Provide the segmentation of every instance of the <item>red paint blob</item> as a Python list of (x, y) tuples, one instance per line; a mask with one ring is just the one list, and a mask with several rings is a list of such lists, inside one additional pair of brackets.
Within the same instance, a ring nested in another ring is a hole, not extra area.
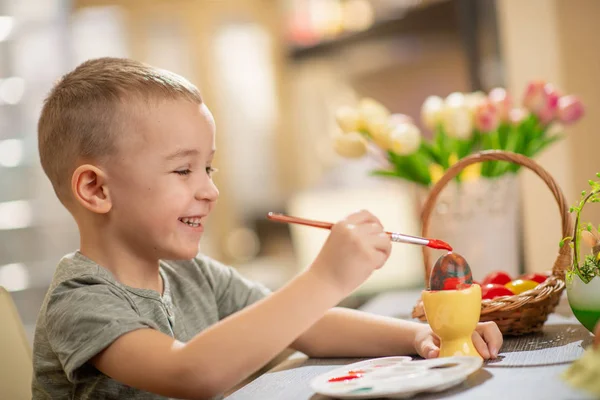
[(329, 382), (339, 382), (356, 379), (357, 379), (363, 376), (360, 374), (352, 374), (354, 375), (349, 375), (332, 378), (327, 381)]
[(436, 249), (440, 249), (447, 250), (451, 252), (453, 249), (449, 244), (441, 240), (437, 239), (430, 239), (427, 246)]

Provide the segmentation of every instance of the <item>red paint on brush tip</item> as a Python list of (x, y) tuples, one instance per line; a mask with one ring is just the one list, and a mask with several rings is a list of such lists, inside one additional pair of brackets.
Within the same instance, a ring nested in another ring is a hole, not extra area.
[(442, 249), (446, 250), (450, 252), (453, 250), (451, 246), (447, 243), (441, 240), (435, 239), (430, 239), (428, 243), (428, 247), (434, 248), (437, 249)]

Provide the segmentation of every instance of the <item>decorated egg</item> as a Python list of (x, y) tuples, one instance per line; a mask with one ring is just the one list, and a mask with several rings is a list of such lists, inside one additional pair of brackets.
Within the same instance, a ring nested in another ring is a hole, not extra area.
[(430, 276), (430, 290), (456, 290), (470, 285), (473, 283), (471, 270), (465, 258), (456, 253), (450, 252), (439, 258), (433, 267)]

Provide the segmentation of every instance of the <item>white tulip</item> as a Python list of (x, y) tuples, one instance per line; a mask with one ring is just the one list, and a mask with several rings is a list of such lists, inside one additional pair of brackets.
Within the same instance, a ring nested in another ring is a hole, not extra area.
[(441, 118), (444, 106), (444, 101), (441, 97), (437, 96), (429, 96), (424, 102), (421, 109), (421, 119), (423, 123), (426, 128), (432, 131), (436, 129), (437, 125), (441, 122)]
[(347, 106), (343, 106), (336, 111), (335, 116), (338, 125), (342, 130), (343, 132), (347, 133), (356, 131), (360, 129), (362, 122), (360, 113), (354, 108)]
[(467, 104), (467, 101), (466, 97), (463, 93), (459, 92), (453, 92), (446, 97), (445, 101), (445, 105), (448, 106), (455, 107), (459, 106), (463, 106)]
[(364, 98), (360, 100), (358, 108), (363, 120), (366, 122), (372, 119), (381, 119), (388, 118), (390, 114), (389, 110), (383, 105), (375, 100), (371, 98)]
[(467, 108), (472, 112), (470, 113), (474, 113), (477, 108), (487, 100), (487, 97), (485, 93), (481, 91), (478, 91), (467, 94), (465, 97), (465, 101)]
[(393, 152), (402, 155), (409, 155), (414, 153), (418, 150), (421, 143), (421, 132), (414, 124), (406, 123), (402, 123), (395, 126), (390, 133), (390, 147)]
[(390, 120), (386, 118), (379, 118), (367, 121), (367, 130), (371, 137), (373, 141), (381, 148), (385, 150), (389, 149), (389, 136), (391, 131), (393, 127), (390, 123)]
[(395, 114), (390, 115), (389, 119), (390, 123), (394, 125), (402, 123), (414, 123), (413, 119), (409, 116), (405, 114), (397, 113), (393, 113)]
[(446, 97), (444, 108), (442, 115), (442, 123), (448, 136), (459, 139), (467, 139), (471, 137), (473, 128), (473, 117), (468, 105), (467, 98), (463, 93), (455, 92)]
[(367, 153), (367, 140), (358, 132), (352, 132), (345, 134), (336, 134), (334, 137), (333, 146), (335, 151), (341, 156), (348, 158), (359, 158), (363, 156)]

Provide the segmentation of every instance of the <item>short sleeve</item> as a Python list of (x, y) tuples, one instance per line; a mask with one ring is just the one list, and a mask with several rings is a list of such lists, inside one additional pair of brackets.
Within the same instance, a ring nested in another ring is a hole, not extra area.
[(260, 300), (269, 295), (272, 292), (264, 285), (246, 278), (233, 268), (207, 257), (203, 257), (196, 260), (205, 266), (208, 278), (212, 285), (218, 307), (219, 319), (223, 319), (228, 316)]
[(57, 356), (70, 381), (75, 381), (77, 370), (92, 358), (107, 347), (119, 337), (124, 334), (138, 329), (149, 328), (157, 329), (156, 325), (149, 319), (141, 317), (132, 301), (116, 286), (99, 278), (91, 276), (64, 281), (53, 290), (48, 299), (45, 321), (48, 340), (52, 349)]

